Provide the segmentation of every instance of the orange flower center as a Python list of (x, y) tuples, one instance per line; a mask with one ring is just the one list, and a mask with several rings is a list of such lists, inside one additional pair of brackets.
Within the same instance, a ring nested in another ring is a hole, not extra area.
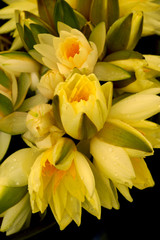
[(81, 81), (78, 81), (78, 82), (72, 92), (70, 97), (69, 98), (69, 102), (80, 102), (81, 100), (88, 101), (90, 95), (96, 94), (95, 93), (95, 88), (91, 82), (86, 78), (88, 77), (82, 76)]
[(79, 54), (79, 49), (80, 49), (78, 41), (74, 40), (76, 39), (69, 39), (71, 38), (67, 39), (66, 40), (63, 45), (63, 50), (65, 53), (68, 60), (71, 56), (72, 59), (76, 54)]
[(68, 174), (74, 178), (76, 177), (76, 171), (74, 163), (72, 163), (71, 167), (66, 171), (60, 170), (56, 168), (47, 160), (45, 163), (45, 166), (42, 167), (42, 176), (45, 177), (54, 177), (54, 192), (55, 192), (57, 188), (65, 176)]

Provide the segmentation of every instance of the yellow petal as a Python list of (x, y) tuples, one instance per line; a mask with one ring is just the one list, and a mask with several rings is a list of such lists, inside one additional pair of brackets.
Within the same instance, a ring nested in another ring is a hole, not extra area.
[(137, 178), (133, 179), (133, 182), (134, 186), (140, 189), (144, 189), (148, 187), (153, 187), (154, 185), (154, 181), (151, 175), (146, 163), (145, 162), (143, 158), (134, 158), (130, 160), (132, 161), (132, 163), (136, 176), (136, 177)]
[(95, 190), (95, 183), (93, 174), (87, 161), (85, 156), (79, 152), (77, 150), (74, 161), (75, 163), (77, 173), (78, 173), (81, 180), (85, 186), (87, 190), (90, 197), (92, 197), (93, 194)]

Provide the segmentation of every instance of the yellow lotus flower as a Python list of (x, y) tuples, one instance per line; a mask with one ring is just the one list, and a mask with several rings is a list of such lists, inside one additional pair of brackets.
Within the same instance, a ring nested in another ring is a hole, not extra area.
[(31, 170), (31, 173), (29, 177), (29, 190), (31, 202), (32, 210), (33, 213), (39, 211), (44, 212), (48, 205), (50, 206), (55, 218), (59, 225), (61, 230), (65, 228), (73, 219), (79, 227), (81, 220), (81, 207), (83, 207), (88, 211), (99, 218), (100, 216), (100, 204), (98, 196), (95, 188), (95, 184), (94, 177), (87, 161), (85, 157), (79, 152), (77, 152), (74, 143), (70, 139), (64, 138), (60, 138), (54, 146), (47, 151), (43, 152), (36, 160)]
[(137, 52), (125, 50), (123, 51), (116, 52), (107, 56), (106, 60), (111, 63), (126, 70), (127, 71), (132, 73), (132, 77), (130, 80), (130, 82), (126, 80), (126, 86), (122, 84), (119, 82), (118, 88), (115, 87), (117, 92), (122, 93), (122, 92), (126, 92), (135, 93), (140, 92), (146, 89), (160, 87), (160, 83), (159, 82), (156, 78), (160, 76), (160, 69), (159, 65), (160, 61), (160, 57), (159, 56), (149, 55), (142, 55)]
[(98, 52), (96, 46), (93, 42), (89, 42), (81, 32), (66, 25), (60, 22), (58, 26), (59, 34), (59, 38), (49, 34), (38, 34), (39, 38), (40, 44), (36, 44), (34, 47), (42, 56), (42, 60), (44, 64), (51, 69), (56, 69), (58, 68), (60, 73), (66, 76), (68, 76), (71, 71), (75, 68), (77, 68), (81, 71), (88, 74), (92, 72), (98, 57)]
[(160, 34), (160, 23), (159, 25), (160, 19), (160, 6), (159, 1), (151, 0), (142, 0), (144, 1), (136, 0), (131, 0), (127, 1), (123, 0), (119, 0), (120, 14), (120, 16), (123, 16), (129, 14), (130, 12), (137, 11), (141, 11), (145, 14), (144, 15), (143, 36), (155, 34)]
[(153, 154), (153, 149), (151, 144), (144, 135), (130, 125), (123, 122), (119, 120), (113, 119), (109, 119), (105, 124), (103, 129), (91, 140), (91, 144), (90, 149), (91, 153), (94, 158), (93, 163), (98, 171), (103, 177), (111, 180), (116, 188), (124, 195), (127, 200), (132, 201), (128, 188), (132, 188), (134, 186), (140, 189), (154, 186), (154, 182), (145, 162), (143, 158), (148, 155)]
[[(78, 139), (89, 138), (102, 128), (106, 120), (110, 103), (110, 99), (112, 96), (112, 87), (111, 83), (108, 83), (102, 87), (101, 86), (98, 80), (94, 74), (87, 75), (82, 75), (75, 73), (66, 81), (58, 85), (55, 91), (55, 100), (58, 96), (59, 105), (59, 109), (61, 121), (66, 133), (74, 138)], [(105, 87), (105, 91), (103, 91)]]
[(64, 81), (64, 80), (63, 76), (58, 72), (60, 71), (54, 70), (50, 70), (42, 76), (38, 85), (39, 86), (37, 86), (41, 94), (47, 98), (48, 99), (53, 99), (54, 93), (56, 87), (59, 83)]
[(0, 34), (4, 34), (6, 33), (13, 32), (13, 37), (15, 38), (10, 49), (11, 50), (16, 50), (22, 47), (23, 45), (16, 29), (15, 12), (15, 10), (25, 11), (23, 10), (29, 11), (37, 15), (38, 15), (37, 1), (35, 0), (17, 0), (13, 1), (3, 1), (9, 5), (1, 9), (0, 10), (0, 18), (3, 19), (10, 19), (0, 27)]

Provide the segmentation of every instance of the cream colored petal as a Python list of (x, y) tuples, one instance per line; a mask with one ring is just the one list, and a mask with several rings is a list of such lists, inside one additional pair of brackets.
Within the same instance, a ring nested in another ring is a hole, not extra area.
[(119, 147), (100, 141), (98, 138), (94, 137), (91, 141), (91, 147), (90, 151), (94, 158), (94, 163), (97, 168), (98, 166), (99, 171), (105, 176), (116, 182), (127, 185), (128, 186), (132, 186), (132, 179), (135, 178), (135, 174), (129, 157), (123, 148)]

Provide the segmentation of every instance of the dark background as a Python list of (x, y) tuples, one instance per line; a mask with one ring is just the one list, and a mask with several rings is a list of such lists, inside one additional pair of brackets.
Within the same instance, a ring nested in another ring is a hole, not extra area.
[[(32, 219), (32, 223), (30, 229), (24, 231), (14, 235), (7, 237), (2, 233), (0, 233), (0, 240), (23, 240), (28, 239), (32, 240), (45, 239), (67, 239), (102, 240), (110, 240), (121, 239), (125, 240), (136, 239), (136, 240), (143, 239), (160, 239), (160, 200), (160, 151), (155, 149), (155, 156), (146, 158), (146, 162), (150, 170), (156, 185), (152, 188), (149, 188), (142, 191), (134, 188), (130, 191), (134, 201), (131, 203), (126, 200), (119, 194), (120, 210), (109, 210), (102, 208), (102, 213), (101, 220), (96, 219), (95, 217), (83, 210), (82, 217), (81, 226), (77, 227), (75, 223), (72, 222), (64, 231), (60, 231), (58, 226), (55, 222), (52, 214), (50, 212), (45, 219), (40, 222), (39, 220), (39, 216), (35, 214)], [(160, 54), (160, 36), (152, 36), (141, 39), (136, 49), (138, 51), (142, 53), (156, 54)], [(16, 137), (13, 137), (9, 152), (16, 151), (17, 141)], [(0, 9), (2, 6), (0, 2), (0, 4)]]

